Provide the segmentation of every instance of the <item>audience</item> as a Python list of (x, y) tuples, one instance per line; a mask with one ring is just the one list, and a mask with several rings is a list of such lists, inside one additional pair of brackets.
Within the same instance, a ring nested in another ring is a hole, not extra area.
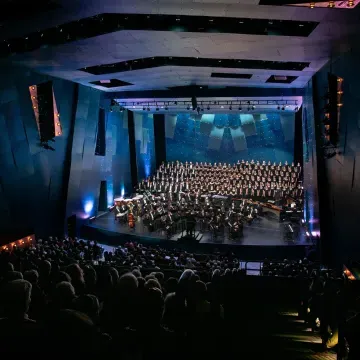
[[(12, 252), (4, 251), (0, 254), (0, 334), (2, 342), (0, 352), (55, 352), (65, 354), (72, 352), (99, 352), (103, 354), (116, 352), (120, 357), (151, 359), (195, 357), (199, 359), (234, 351), (241, 354), (241, 347), (233, 350), (231, 344), (239, 346), (238, 333), (242, 338), (258, 306), (251, 306), (251, 300), (246, 300), (249, 289), (239, 261), (233, 253), (194, 254), (178, 249), (164, 249), (158, 246), (153, 247), (131, 242), (119, 247), (113, 252), (102, 253), (101, 247), (95, 243), (81, 240), (50, 238), (45, 241), (40, 240), (29, 248), (16, 248)], [(320, 330), (325, 344), (337, 330), (337, 318), (328, 314), (338, 307), (330, 300), (340, 287), (331, 285), (332, 276), (325, 277), (326, 273), (316, 273), (314, 263), (304, 259), (300, 261), (273, 262), (265, 260), (261, 271), (264, 276), (293, 277), (304, 283), (301, 292), (301, 307), (305, 318), (315, 329), (317, 317), (321, 319), (323, 326)]]

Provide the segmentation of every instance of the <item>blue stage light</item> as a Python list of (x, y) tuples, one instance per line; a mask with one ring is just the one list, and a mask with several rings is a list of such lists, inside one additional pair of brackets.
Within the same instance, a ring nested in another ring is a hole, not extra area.
[(92, 213), (94, 206), (94, 200), (92, 199), (87, 198), (84, 202), (84, 213), (85, 211), (86, 215), (90, 215)]

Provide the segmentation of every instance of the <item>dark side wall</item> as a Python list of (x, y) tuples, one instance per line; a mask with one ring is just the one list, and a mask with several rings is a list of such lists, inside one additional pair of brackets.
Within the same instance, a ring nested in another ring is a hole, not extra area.
[[(127, 121), (122, 114), (110, 114), (107, 110), (105, 115), (106, 127), (106, 156), (95, 156), (96, 137), (98, 122), (99, 107), (104, 105), (101, 91), (61, 80), (38, 74), (24, 68), (14, 66), (0, 69), (0, 234), (33, 229), (38, 235), (61, 234), (66, 227), (66, 217), (75, 214), (81, 219), (85, 219), (97, 213), (101, 180), (106, 180), (108, 187), (108, 203), (112, 204), (112, 196), (118, 194), (131, 183), (129, 167)], [(50, 144), (56, 151), (46, 150), (39, 146), (39, 135), (29, 92), (29, 86), (53, 80), (53, 88), (62, 127), (62, 135), (57, 137), (55, 142)]]
[(328, 207), (327, 216), (320, 219), (327, 227), (327, 238), (323, 242), (323, 246), (328, 246), (332, 248), (331, 254), (332, 260), (340, 264), (353, 259), (360, 260), (360, 159), (359, 155), (360, 143), (360, 56), (360, 52), (353, 50), (341, 56), (321, 70), (315, 77), (313, 82), (319, 102), (317, 109), (319, 116), (323, 114), (324, 98), (327, 87), (327, 75), (329, 71), (344, 79), (344, 84), (343, 106), (341, 110), (340, 125), (340, 146), (338, 150), (342, 153), (324, 162), (327, 186), (326, 197), (325, 201)]
[[(0, 213), (0, 225), (1, 233), (17, 230), (35, 229), (41, 234), (52, 232), (59, 232), (63, 226), (63, 218), (65, 207), (64, 196), (67, 168), (69, 164), (67, 154), (74, 102), (75, 83), (50, 78), (19, 67), (2, 67), (0, 71)], [(39, 146), (39, 136), (29, 91), (29, 86), (39, 84), (53, 79), (53, 87), (61, 122), (63, 135), (56, 138), (56, 142), (51, 144), (56, 151), (45, 150)]]

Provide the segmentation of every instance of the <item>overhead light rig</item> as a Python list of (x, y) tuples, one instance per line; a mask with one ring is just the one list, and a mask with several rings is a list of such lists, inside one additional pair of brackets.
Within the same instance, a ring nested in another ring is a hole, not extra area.
[(212, 101), (208, 100), (204, 101), (198, 100), (195, 107), (192, 100), (186, 101), (183, 100), (179, 101), (175, 100), (171, 101), (139, 101), (135, 102), (127, 101), (119, 101), (113, 100), (110, 109), (114, 111), (115, 108), (126, 109), (137, 111), (155, 111), (180, 110), (201, 112), (213, 110), (246, 111), (254, 111), (258, 109), (261, 109), (272, 106), (276, 110), (282, 111), (289, 110), (297, 112), (299, 109), (299, 105), (297, 100), (231, 100), (233, 101), (225, 100), (214, 100)]

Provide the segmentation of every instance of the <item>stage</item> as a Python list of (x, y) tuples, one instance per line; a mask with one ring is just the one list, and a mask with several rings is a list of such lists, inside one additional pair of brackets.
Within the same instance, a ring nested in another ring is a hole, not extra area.
[(293, 223), (291, 225), (294, 232), (291, 237), (287, 228), (288, 222), (280, 223), (278, 214), (271, 211), (264, 211), (263, 215), (258, 217), (251, 225), (245, 225), (243, 231), (243, 236), (235, 240), (229, 238), (227, 228), (216, 239), (210, 231), (201, 231), (199, 226), (196, 227), (194, 239), (185, 238), (186, 232), (182, 230), (181, 222), (179, 223), (174, 234), (169, 236), (162, 230), (150, 232), (140, 219), (137, 220), (135, 228), (131, 229), (127, 224), (122, 224), (114, 220), (114, 214), (110, 212), (103, 213), (82, 227), (81, 236), (91, 240), (95, 240), (113, 246), (120, 245), (128, 241), (137, 241), (146, 244), (157, 244), (165, 247), (170, 246), (190, 247), (192, 251), (207, 251), (216, 248), (224, 251), (228, 248), (242, 254), (242, 260), (260, 260), (266, 257), (271, 258), (298, 258), (304, 256), (306, 248), (312, 244), (306, 238), (305, 231), (299, 224)]

